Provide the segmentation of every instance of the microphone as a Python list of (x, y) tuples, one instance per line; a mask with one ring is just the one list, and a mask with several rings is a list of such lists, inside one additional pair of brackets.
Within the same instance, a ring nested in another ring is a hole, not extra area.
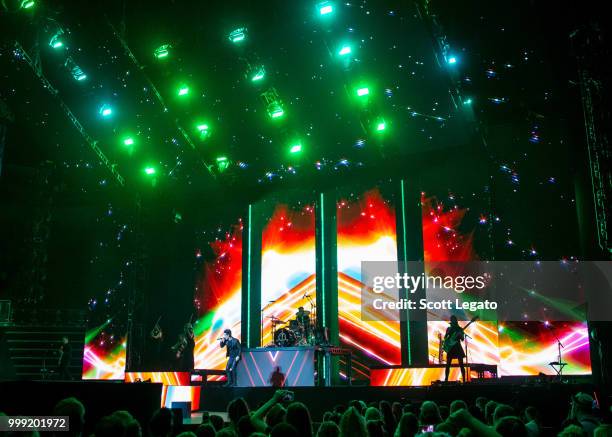
[(223, 338), (217, 338), (217, 341), (219, 341), (223, 340)]
[(276, 302), (276, 300), (270, 300), (267, 302), (272, 303)]

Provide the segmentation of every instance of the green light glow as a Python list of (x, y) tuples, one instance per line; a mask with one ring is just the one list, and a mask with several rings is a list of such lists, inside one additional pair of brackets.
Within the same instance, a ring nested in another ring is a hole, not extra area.
[(135, 143), (133, 139), (134, 138), (128, 137), (123, 140), (123, 144), (126, 146), (131, 146)]
[(364, 96), (369, 95), (369, 88), (365, 87), (364, 87), (357, 89), (357, 96), (361, 97)]
[(452, 56), (449, 58), (448, 59), (448, 63), (451, 64), (455, 64), (457, 61), (456, 57)]
[(22, 8), (24, 9), (28, 9), (32, 8), (35, 4), (35, 1), (33, 0), (22, 0), (21, 5)]
[(323, 2), (318, 4), (319, 11), (320, 15), (327, 15), (332, 13), (333, 11), (333, 6), (328, 2)]
[(294, 154), (295, 153), (300, 153), (302, 150), (302, 145), (299, 143), (297, 144), (292, 145), (290, 149), (290, 153)]
[(189, 87), (185, 85), (183, 85), (179, 88), (178, 92), (178, 96), (184, 96), (188, 94), (189, 92)]
[(280, 103), (276, 102), (272, 102), (268, 107), (268, 112), (269, 116), (273, 119), (276, 119), (281, 117), (284, 115), (284, 111)]
[(172, 46), (169, 44), (165, 44), (161, 46), (154, 50), (154, 55), (157, 59), (161, 59), (165, 58), (169, 56), (169, 50)]
[(219, 172), (222, 172), (226, 170), (229, 166), (229, 159), (225, 156), (221, 156), (216, 158), (217, 165)]
[(244, 41), (246, 38), (246, 28), (238, 28), (230, 33), (229, 36), (229, 40), (233, 43), (238, 43)]
[(462, 102), (466, 105), (469, 105), (473, 103), (473, 100), (470, 98), (467, 99), (463, 101), (465, 102)]
[(200, 139), (203, 140), (207, 138), (210, 134), (210, 130), (209, 125), (205, 123), (202, 123), (197, 125), (197, 130), (199, 131), (200, 135)]
[(339, 52), (339, 55), (342, 56), (346, 55), (351, 53), (351, 47), (349, 46), (343, 46)]
[(99, 111), (100, 115), (101, 115), (104, 117), (108, 117), (112, 115), (112, 108), (108, 105), (105, 104), (104, 106), (103, 104)]
[(58, 49), (63, 47), (64, 45), (62, 40), (61, 39), (62, 31), (60, 31), (57, 33), (50, 39), (49, 44), (53, 49)]
[(383, 120), (379, 120), (376, 125), (376, 131), (380, 132), (385, 130), (386, 128), (386, 122)]
[(144, 170), (147, 175), (152, 175), (156, 173), (156, 171), (154, 167), (146, 167), (145, 170)]
[(251, 81), (256, 82), (262, 80), (265, 76), (265, 70), (263, 66), (261, 66), (254, 69), (251, 79)]

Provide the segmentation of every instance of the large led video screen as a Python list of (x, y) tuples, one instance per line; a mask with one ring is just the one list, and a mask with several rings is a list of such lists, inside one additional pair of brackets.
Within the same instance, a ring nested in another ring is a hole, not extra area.
[(397, 261), (396, 220), (394, 203), (391, 196), (384, 197), (378, 187), (339, 198), (337, 205), (337, 242), (339, 335), (341, 344), (356, 351), (354, 374), (356, 378), (368, 377), (367, 364), (390, 365), (401, 365), (401, 350), (399, 312), (395, 320), (375, 321), (361, 320), (361, 292), (362, 286), (361, 261)]
[(93, 380), (123, 380), (125, 375), (127, 340), (127, 336), (124, 325), (115, 323), (112, 317), (99, 325), (92, 328), (86, 331), (83, 360), (82, 379)]
[(224, 231), (217, 229), (214, 234), (209, 233), (203, 239), (202, 247), (196, 250), (196, 259), (200, 261), (199, 268), (201, 274), (196, 284), (195, 305), (199, 317), (194, 325), (196, 340), (194, 354), (194, 364), (196, 369), (224, 369), (226, 364), (226, 350), (220, 348), (217, 338), (222, 337), (224, 329), (231, 329), (233, 336), (240, 339), (241, 328), (242, 258), (242, 223), (240, 219), (235, 225)]
[[(315, 220), (314, 205), (306, 203), (276, 203), (270, 217), (265, 221), (262, 235), (261, 270), (261, 345), (274, 345), (273, 326), (277, 331), (282, 329), (297, 345), (307, 342), (306, 334), (301, 335), (300, 331), (293, 329), (290, 333), (298, 333), (292, 336), (287, 330), (299, 307), (303, 307), (308, 313), (311, 323), (315, 324), (316, 310), (316, 262), (315, 239)], [(313, 334), (311, 329), (307, 334)]]

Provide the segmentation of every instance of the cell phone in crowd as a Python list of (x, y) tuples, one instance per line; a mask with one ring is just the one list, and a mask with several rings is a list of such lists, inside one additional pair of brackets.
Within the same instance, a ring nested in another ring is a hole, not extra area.
[(294, 393), (290, 391), (286, 391), (288, 392), (283, 396), (282, 400), (285, 402), (292, 402), (294, 399)]
[(426, 425), (421, 427), (421, 432), (423, 433), (430, 432), (434, 432), (434, 425)]

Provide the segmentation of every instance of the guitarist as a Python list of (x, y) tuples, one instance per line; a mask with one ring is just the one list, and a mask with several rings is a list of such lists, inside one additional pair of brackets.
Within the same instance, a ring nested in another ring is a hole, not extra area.
[(465, 340), (464, 329), (466, 328), (461, 328), (458, 323), (457, 317), (453, 315), (450, 319), (450, 324), (446, 331), (444, 338), (444, 347), (446, 354), (445, 381), (447, 382), (448, 380), (452, 360), (456, 358), (458, 360), (461, 372), (463, 382), (465, 383), (465, 368), (464, 363), (465, 353), (460, 343)]

